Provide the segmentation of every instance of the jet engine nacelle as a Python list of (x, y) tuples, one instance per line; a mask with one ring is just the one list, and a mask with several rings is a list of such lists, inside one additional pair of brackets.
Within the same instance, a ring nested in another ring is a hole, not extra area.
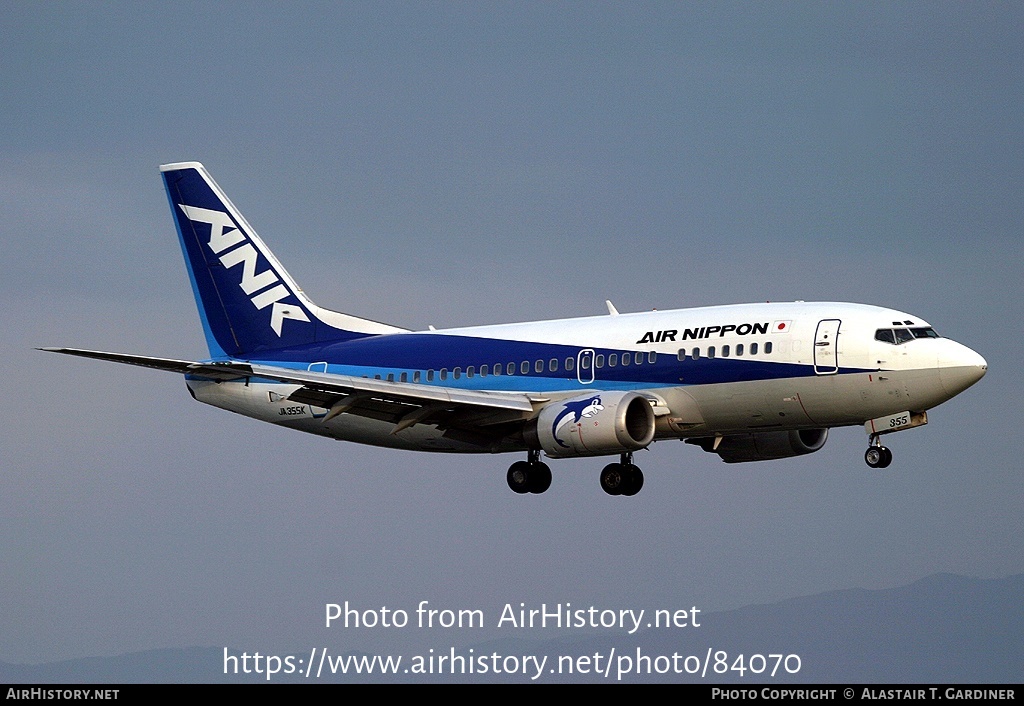
[(547, 405), (526, 431), (527, 440), (531, 445), (540, 447), (550, 457), (570, 457), (604, 455), (639, 450), (649, 445), (654, 438), (655, 428), (655, 416), (649, 401), (639, 393), (616, 391), (611, 392), (598, 391)]
[(715, 439), (708, 437), (686, 441), (700, 445), (705, 451), (716, 453), (727, 463), (735, 463), (786, 458), (816, 452), (827, 442), (828, 429), (806, 429), (797, 431), (782, 431), (731, 435), (723, 437), (715, 449)]

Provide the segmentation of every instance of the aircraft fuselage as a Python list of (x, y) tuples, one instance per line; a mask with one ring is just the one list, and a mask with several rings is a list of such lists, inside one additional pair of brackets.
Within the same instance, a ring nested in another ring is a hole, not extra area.
[[(259, 362), (285, 367), (437, 387), (524, 392), (543, 396), (544, 402), (576, 396), (589, 390), (639, 390), (668, 412), (659, 415), (655, 439), (846, 426), (906, 410), (928, 410), (960, 393), (984, 374), (986, 362), (969, 348), (947, 338), (919, 337), (897, 344), (876, 340), (877, 330), (931, 329), (925, 321), (903, 312), (860, 304), (797, 302), (724, 306), (384, 335), (290, 351), (284, 356)], [(496, 448), (448, 439), (438, 429), (416, 425), (395, 433), (391, 421), (364, 418), (358, 425), (348, 418), (323, 421), (328, 409), (286, 400), (296, 386), (257, 380), (212, 383), (193, 378), (188, 385), (198, 400), (272, 423), (340, 439), (395, 448), (461, 452), (513, 451), (527, 448), (526, 442), (508, 438)]]

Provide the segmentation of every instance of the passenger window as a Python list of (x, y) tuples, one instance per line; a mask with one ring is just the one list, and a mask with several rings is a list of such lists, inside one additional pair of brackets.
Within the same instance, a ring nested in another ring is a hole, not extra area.
[(389, 373), (387, 377), (387, 381), (390, 382), (394, 382), (394, 373)]
[(758, 351), (758, 343), (755, 342), (750, 344), (750, 354), (753, 355), (757, 355)]
[(624, 367), (630, 365), (631, 358), (631, 354), (627, 352), (622, 354), (621, 363)]
[(741, 343), (736, 345), (736, 355), (737, 357), (741, 357), (743, 356), (744, 348), (744, 344)]
[(595, 367), (599, 369), (604, 367), (605, 362), (605, 358), (604, 354), (598, 354), (596, 357)]
[(413, 382), (418, 384), (421, 380), (421, 372), (419, 371), (415, 371), (413, 375)]
[(448, 372), (447, 369), (440, 369), (439, 374), (439, 378), (442, 382), (443, 381), (447, 380), (447, 376)]
[(528, 374), (530, 370), (530, 366), (529, 361), (522, 361), (520, 366), (520, 370), (523, 375)]
[(509, 362), (506, 367), (506, 373), (509, 375), (514, 375), (515, 373), (515, 365), (513, 362)]
[(716, 355), (716, 347), (711, 345), (708, 349), (707, 355), (709, 359), (714, 359)]
[(453, 378), (456, 379), (460, 379), (461, 377), (461, 367), (457, 367), (453, 369)]
[(375, 374), (374, 377), (374, 379), (379, 380), (381, 380), (381, 375), (379, 374)]
[(609, 367), (616, 367), (618, 360), (618, 355), (614, 353), (608, 355), (608, 363)]
[(591, 357), (587, 356), (582, 358), (580, 362), (580, 368), (583, 370), (590, 370), (591, 366)]
[(434, 379), (434, 371), (431, 369), (427, 371), (427, 381), (431, 383)]
[(408, 382), (408, 376), (406, 372), (402, 372), (400, 376), (400, 381), (404, 383), (404, 382)]
[(729, 357), (730, 353), (730, 346), (728, 345), (723, 345), (722, 350), (722, 357)]
[(489, 366), (485, 364), (480, 367), (480, 373), (481, 377), (486, 377), (489, 373)]
[(558, 368), (558, 360), (554, 358), (549, 360), (549, 372), (557, 372)]
[(575, 359), (571, 357), (567, 357), (565, 360), (565, 370), (568, 372), (572, 372), (575, 368)]
[(634, 363), (637, 365), (641, 365), (643, 361), (643, 353), (641, 352), (636, 352), (634, 355)]
[(655, 351), (650, 351), (648, 354), (648, 362), (652, 364), (655, 364), (657, 359), (657, 352)]
[(544, 373), (544, 362), (541, 360), (537, 360), (534, 365), (534, 369), (536, 373)]
[(680, 361), (685, 361), (687, 357), (687, 353), (686, 349), (679, 349), (678, 353), (677, 354), (677, 360)]
[(692, 352), (692, 356), (693, 360), (698, 360), (700, 357), (700, 349), (699, 347), (695, 347)]
[(473, 378), (475, 374), (475, 367), (473, 366), (468, 366), (466, 372), (467, 378)]
[(773, 345), (771, 341), (765, 343), (764, 349), (764, 353), (767, 355), (772, 353)]

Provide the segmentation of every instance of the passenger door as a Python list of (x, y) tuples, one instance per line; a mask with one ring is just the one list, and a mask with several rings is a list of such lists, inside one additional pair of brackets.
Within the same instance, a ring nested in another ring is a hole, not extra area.
[(814, 365), (815, 373), (819, 375), (829, 375), (838, 373), (838, 337), (841, 321), (837, 319), (826, 319), (819, 322), (816, 330), (814, 346)]

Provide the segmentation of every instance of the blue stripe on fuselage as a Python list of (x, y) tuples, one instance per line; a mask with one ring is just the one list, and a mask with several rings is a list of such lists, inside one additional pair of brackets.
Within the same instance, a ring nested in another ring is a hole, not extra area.
[[(655, 363), (648, 362), (648, 352), (642, 352), (643, 363), (609, 367), (609, 354), (633, 355), (638, 351), (436, 334), (394, 334), (370, 337), (323, 346), (304, 346), (274, 351), (272, 355), (252, 361), (298, 370), (307, 370), (311, 362), (327, 362), (327, 372), (362, 377), (387, 379), (390, 373), (398, 382), (402, 373), (407, 373), (407, 382), (413, 382), (413, 373), (420, 371), (419, 384), (458, 388), (539, 392), (582, 389), (640, 389), (656, 387), (697, 385), (815, 376), (813, 365), (773, 361), (764, 355), (679, 361), (673, 353), (659, 353)], [(575, 371), (565, 371), (565, 360), (588, 348), (605, 357), (605, 366), (595, 370), (595, 381), (586, 384), (579, 383)], [(558, 371), (551, 373), (548, 369), (550, 359), (557, 360)], [(536, 360), (543, 361), (544, 372), (535, 372)], [(492, 374), (481, 376), (478, 371), (485, 364)], [(529, 373), (521, 373), (521, 363), (529, 362)], [(509, 362), (514, 364), (514, 375), (505, 374)], [(502, 375), (493, 375), (494, 365), (502, 366)], [(456, 380), (452, 374), (455, 368), (461, 368), (461, 376)], [(434, 380), (426, 380), (427, 370), (434, 370)], [(466, 377), (468, 367), (474, 367), (475, 376)], [(442, 381), (438, 372), (444, 368), (448, 377)], [(840, 373), (861, 372), (843, 368)]]

